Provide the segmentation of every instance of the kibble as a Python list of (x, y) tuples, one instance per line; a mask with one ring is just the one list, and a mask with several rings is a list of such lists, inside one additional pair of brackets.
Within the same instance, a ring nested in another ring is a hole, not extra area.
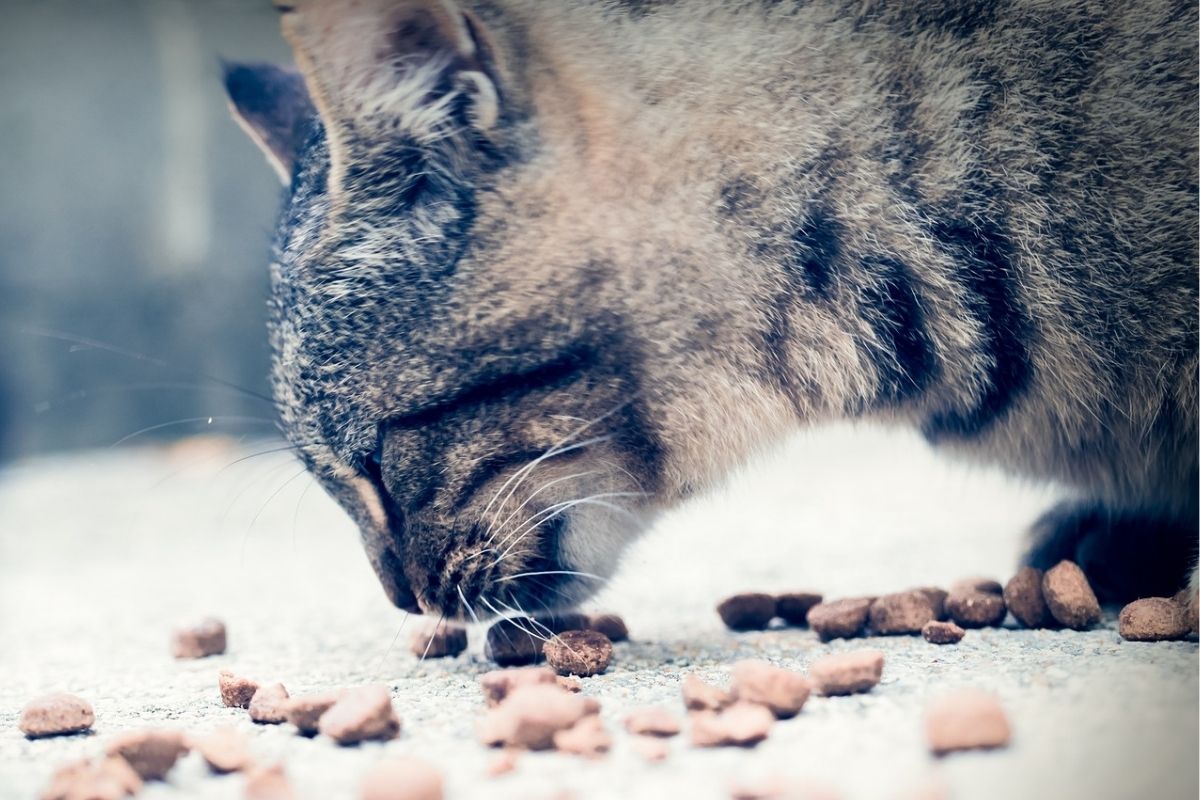
[(830, 655), (819, 659), (810, 666), (809, 673), (820, 692), (826, 696), (844, 695), (868, 691), (878, 684), (881, 678), (884, 660), (882, 652), (871, 650), (862, 650)]
[(602, 673), (607, 669), (612, 655), (612, 644), (604, 635), (596, 631), (575, 630), (562, 633), (544, 644), (544, 651), (549, 665), (561, 675), (574, 675), (586, 677)]
[(930, 750), (938, 756), (954, 751), (1003, 747), (1008, 744), (1011, 734), (1007, 717), (997, 698), (989, 693), (973, 689), (963, 689), (944, 695), (933, 702), (927, 710), (925, 722), (927, 739)]
[(495, 623), (488, 629), (485, 645), (485, 656), (501, 666), (520, 666), (538, 663), (543, 660), (542, 641), (530, 632), (535, 630), (533, 621), (528, 618), (506, 618)]
[(769, 594), (759, 593), (743, 593), (726, 598), (717, 607), (717, 611), (726, 626), (734, 631), (760, 630), (765, 629), (776, 613), (775, 598)]
[(804, 627), (808, 625), (807, 616), (809, 611), (814, 607), (822, 602), (823, 598), (821, 594), (806, 592), (793, 592), (775, 595), (775, 614), (790, 626)]
[(220, 620), (208, 618), (193, 626), (178, 629), (173, 633), (171, 647), (173, 656), (178, 659), (195, 659), (225, 653), (227, 644), (226, 626)]
[(318, 727), (320, 733), (333, 739), (340, 745), (351, 745), (367, 740), (389, 740), (399, 734), (401, 722), (393, 707), (389, 690), (384, 686), (365, 686), (345, 691), (327, 711), (320, 716)]
[(810, 609), (807, 615), (808, 624), (819, 636), (823, 642), (838, 638), (854, 638), (863, 634), (873, 600), (872, 598), (848, 598), (819, 604)]
[(315, 736), (318, 732), (320, 718), (335, 704), (342, 694), (340, 690), (289, 698), (283, 707), (285, 721), (295, 726), (300, 734), (304, 736)]
[(544, 684), (556, 684), (559, 677), (548, 667), (524, 667), (490, 671), (481, 676), (480, 683), (488, 706), (493, 707), (501, 703), (505, 697), (517, 688), (524, 686)]
[(731, 692), (737, 701), (759, 704), (769, 709), (776, 718), (783, 719), (795, 716), (802, 708), (811, 693), (812, 685), (808, 679), (798, 673), (775, 666), (764, 661), (744, 660), (734, 664), (732, 671)]
[(122, 757), (111, 756), (94, 761), (84, 760), (69, 763), (57, 769), (52, 776), (50, 783), (40, 796), (41, 800), (118, 800), (138, 794), (143, 786), (142, 780)]
[(938, 614), (928, 593), (918, 590), (914, 590), (881, 596), (871, 606), (869, 612), (869, 625), (874, 632), (881, 635), (917, 634), (921, 632), (925, 624), (938, 618)]
[(235, 707), (248, 709), (252, 698), (259, 688), (259, 684), (255, 681), (247, 678), (237, 676), (229, 670), (222, 670), (219, 674), (219, 688), (223, 704), (228, 707)]
[(1042, 586), (1044, 575), (1041, 570), (1027, 566), (1021, 568), (1013, 578), (1004, 587), (1003, 595), (1008, 609), (1017, 621), (1028, 628), (1043, 628), (1050, 622), (1050, 614), (1043, 593)]
[(467, 630), (442, 622), (437, 624), (429, 624), (422, 629), (414, 632), (410, 640), (409, 648), (412, 653), (420, 658), (441, 658), (457, 656), (466, 650), (468, 646)]
[(720, 712), (700, 711), (691, 714), (691, 743), (698, 747), (733, 746), (750, 747), (756, 745), (767, 737), (775, 719), (774, 715), (764, 706), (745, 702), (736, 702)]
[(533, 616), (534, 624), (532, 629), (540, 635), (550, 637), (569, 631), (590, 629), (590, 619), (587, 615), (577, 612), (560, 612), (553, 614), (541, 614)]
[(945, 603), (949, 593), (945, 590), (937, 587), (921, 587), (913, 591), (919, 591), (928, 598), (934, 611), (936, 620), (943, 620), (946, 618)]
[(1172, 599), (1166, 598), (1143, 598), (1130, 603), (1123, 608), (1119, 615), (1119, 632), (1122, 638), (1132, 641), (1160, 641), (1178, 639), (1186, 637), (1190, 629), (1185, 609)]
[(89, 702), (75, 695), (64, 693), (55, 693), (41, 696), (32, 700), (24, 706), (19, 717), (18, 728), (29, 738), (38, 738), (78, 733), (91, 729), (95, 721), (94, 710)]
[(276, 683), (261, 687), (256, 691), (249, 704), (249, 716), (255, 722), (261, 724), (280, 724), (286, 720), (286, 706), (290, 695), (282, 684)]
[(442, 774), (435, 766), (421, 759), (409, 757), (390, 757), (378, 763), (367, 772), (362, 787), (360, 796), (362, 800), (441, 800), (444, 796), (444, 783)]
[(688, 674), (681, 683), (681, 690), (685, 706), (690, 711), (719, 711), (732, 703), (733, 699), (730, 693), (704, 681), (694, 674)]
[(188, 752), (189, 746), (184, 735), (178, 731), (160, 730), (144, 730), (125, 733), (113, 739), (106, 748), (106, 755), (123, 757), (142, 780), (163, 780), (179, 758)]
[(627, 625), (620, 616), (610, 613), (590, 615), (586, 628), (604, 634), (612, 643), (627, 641), (629, 636)]
[(979, 628), (1001, 624), (1006, 614), (1007, 609), (1001, 589), (995, 592), (980, 590), (979, 586), (989, 589), (999, 585), (992, 581), (976, 581), (956, 584), (948, 594), (945, 605), (948, 616), (956, 623), (964, 628)]
[(597, 713), (600, 707), (594, 699), (568, 693), (553, 685), (539, 684), (515, 687), (502, 703), (488, 712), (479, 725), (480, 740), (491, 746), (506, 746), (537, 750), (548, 749), (553, 746), (553, 737), (556, 732), (573, 727), (583, 717)]
[(1078, 630), (1084, 630), (1096, 624), (1101, 619), (1101, 610), (1097, 599), (1084, 573), (1075, 563), (1064, 560), (1046, 572), (1043, 580), (1042, 587), (1046, 603), (1053, 618), (1066, 627)]
[(681, 724), (677, 717), (666, 709), (659, 707), (649, 707), (635, 710), (626, 716), (624, 723), (626, 730), (631, 734), (644, 736), (669, 737), (677, 735), (681, 730)]
[(599, 717), (593, 714), (582, 718), (570, 728), (553, 733), (553, 744), (556, 750), (586, 757), (595, 758), (609, 751), (612, 745), (612, 738), (605, 729)]
[(250, 767), (253, 761), (248, 742), (245, 737), (231, 727), (221, 727), (209, 734), (191, 740), (192, 748), (198, 752), (213, 772), (223, 774), (244, 770)]
[(966, 634), (963, 628), (951, 621), (939, 621), (935, 620), (926, 623), (921, 632), (926, 641), (940, 645), (958, 643)]

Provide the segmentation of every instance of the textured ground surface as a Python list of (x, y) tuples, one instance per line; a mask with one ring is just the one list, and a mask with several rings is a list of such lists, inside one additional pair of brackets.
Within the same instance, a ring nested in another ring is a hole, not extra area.
[[(391, 647), (404, 616), (387, 607), (347, 522), (289, 459), (267, 456), (230, 465), (240, 453), (192, 444), (187, 450), (96, 454), (32, 464), (0, 474), (0, 798), (33, 798), (56, 763), (98, 750), (115, 731), (152, 724), (200, 731), (229, 722), (250, 733), (259, 756), (283, 760), (305, 799), (355, 798), (362, 771), (389, 752), (421, 754), (445, 767), (450, 797), (551, 798), (568, 789), (579, 797), (727, 797), (730, 783), (774, 774), (827, 784), (850, 798), (898, 798), (917, 786), (940, 785), (954, 798), (1193, 798), (1197, 797), (1198, 699), (1196, 643), (1134, 644), (1121, 642), (1111, 623), (1089, 633), (1003, 630), (971, 632), (960, 646), (936, 648), (912, 637), (869, 641), (888, 655), (883, 682), (870, 696), (812, 700), (798, 719), (777, 724), (769, 739), (754, 751), (695, 751), (679, 739), (665, 764), (643, 764), (621, 735), (611, 756), (596, 763), (550, 753), (526, 756), (514, 774), (495, 780), (483, 777), (489, 755), (471, 735), (481, 705), (475, 680), (487, 668), (478, 655), (422, 664), (406, 650), (411, 621)], [(830, 595), (884, 592), (981, 573), (1008, 578), (1019, 546), (1020, 531), (1053, 495), (942, 462), (910, 438), (837, 430), (798, 440), (737, 478), (728, 488), (669, 517), (630, 555), (619, 578), (594, 605), (624, 614), (636, 641), (619, 646), (609, 674), (585, 681), (585, 692), (600, 698), (612, 729), (632, 706), (660, 703), (679, 710), (678, 679), (689, 670), (719, 681), (734, 658), (756, 655), (799, 669), (824, 652), (864, 646), (862, 642), (822, 644), (807, 630), (736, 634), (724, 631), (711, 608), (724, 594), (741, 589), (817, 588)], [(217, 670), (227, 666), (300, 692), (374, 681), (390, 683), (405, 726), (397, 741), (348, 749), (293, 736), (283, 727), (253, 727), (242, 712), (221, 707), (215, 685)], [(922, 748), (920, 720), (927, 699), (959, 684), (989, 687), (1005, 700), (1016, 734), (1008, 751), (932, 760)], [(14, 727), (26, 699), (49, 690), (72, 690), (92, 700), (98, 717), (94, 736), (27, 742)], [(166, 639), (174, 624), (211, 613), (229, 622), (229, 654), (192, 663), (172, 661)], [(240, 797), (242, 779), (209, 777), (193, 755), (144, 797)]]

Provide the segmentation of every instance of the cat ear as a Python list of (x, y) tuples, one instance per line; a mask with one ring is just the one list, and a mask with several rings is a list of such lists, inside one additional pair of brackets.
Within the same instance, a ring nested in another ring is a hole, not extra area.
[(296, 160), (316, 111), (308, 95), (302, 76), (297, 72), (268, 64), (250, 64), (224, 63), (224, 83), (234, 118), (267, 157), (268, 161), (286, 185), (291, 179)]

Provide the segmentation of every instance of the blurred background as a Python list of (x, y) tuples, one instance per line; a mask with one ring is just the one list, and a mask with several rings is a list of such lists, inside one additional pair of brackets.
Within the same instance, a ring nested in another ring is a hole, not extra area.
[(162, 439), (203, 431), (239, 435), (270, 434), (273, 412), (266, 401), (268, 356), (264, 327), (268, 248), (281, 188), (263, 158), (229, 116), (221, 85), (221, 60), (286, 61), (289, 53), (279, 35), (277, 15), (266, 0), (5, 0), (0, 44), (0, 462), (67, 449), (105, 447), (148, 427), (139, 438)]

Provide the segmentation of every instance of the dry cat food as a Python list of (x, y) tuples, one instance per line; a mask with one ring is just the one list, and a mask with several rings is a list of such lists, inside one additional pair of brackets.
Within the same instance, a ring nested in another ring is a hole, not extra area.
[(822, 602), (823, 598), (821, 594), (806, 592), (793, 592), (775, 595), (775, 615), (783, 619), (788, 625), (801, 627), (806, 626), (808, 612), (814, 607)]
[(759, 630), (765, 629), (776, 614), (776, 602), (773, 596), (763, 593), (743, 593), (726, 598), (717, 607), (717, 611), (726, 626), (734, 631)]
[(1186, 616), (1186, 610), (1173, 599), (1165, 598), (1143, 598), (1130, 603), (1123, 608), (1119, 615), (1119, 633), (1124, 639), (1132, 641), (1159, 641), (1185, 638), (1189, 632), (1190, 626)]
[(401, 722), (393, 707), (390, 693), (387, 687), (375, 685), (345, 690), (328, 710), (320, 716), (318, 727), (320, 733), (333, 739), (341, 745), (351, 745), (367, 740), (390, 740), (400, 732)]
[(89, 730), (95, 722), (94, 710), (89, 702), (77, 696), (66, 693), (54, 693), (37, 697), (25, 705), (20, 714), (18, 727), (28, 738), (36, 738), (77, 733)]
[(1050, 614), (1044, 598), (1042, 587), (1044, 575), (1041, 570), (1026, 566), (1020, 569), (1004, 588), (1003, 595), (1008, 609), (1017, 621), (1028, 628), (1042, 628), (1050, 622)]
[(501, 666), (519, 666), (537, 663), (543, 660), (542, 640), (532, 634), (535, 629), (533, 621), (527, 617), (501, 619), (489, 627), (485, 643), (485, 656)]
[(282, 764), (275, 764), (265, 767), (257, 768), (249, 772), (246, 777), (243, 796), (245, 800), (293, 800), (296, 795), (287, 777)]
[(802, 675), (759, 660), (743, 660), (734, 664), (732, 671), (731, 692), (737, 701), (753, 703), (767, 707), (776, 718), (783, 719), (795, 716), (802, 708), (812, 690), (812, 683)]
[(556, 685), (559, 677), (548, 667), (522, 667), (491, 671), (480, 677), (480, 684), (488, 706), (493, 707), (501, 703), (514, 689), (524, 686), (545, 684)]
[(341, 696), (342, 692), (338, 691), (332, 691), (289, 698), (283, 706), (285, 721), (296, 727), (301, 735), (308, 736), (313, 736), (318, 733), (320, 717), (333, 706)]
[(818, 635), (823, 642), (838, 638), (853, 638), (862, 635), (866, 623), (873, 598), (848, 598), (819, 604), (810, 609), (807, 615), (808, 624)]
[(937, 620), (939, 613), (930, 594), (920, 589), (881, 596), (876, 599), (869, 609), (869, 624), (873, 632), (883, 635), (912, 634), (920, 633), (926, 623)]
[(928, 598), (935, 614), (934, 619), (939, 620), (945, 620), (945, 602), (949, 594), (946, 590), (936, 587), (922, 587), (914, 590), (923, 594)]
[(733, 699), (730, 693), (704, 681), (694, 674), (688, 674), (681, 683), (681, 690), (685, 706), (690, 711), (718, 711), (731, 704)]
[(250, 718), (256, 723), (265, 724), (280, 724), (286, 720), (286, 707), (289, 697), (287, 690), (282, 684), (276, 683), (260, 687), (255, 693), (250, 702), (248, 709)]
[(633, 710), (625, 717), (624, 726), (630, 734), (659, 737), (669, 737), (677, 735), (681, 730), (681, 724), (677, 717), (669, 710), (659, 707), (649, 707)]
[(949, 592), (945, 602), (946, 613), (954, 622), (964, 628), (978, 628), (998, 625), (1004, 620), (1007, 610), (1003, 594), (1003, 589), (998, 582), (988, 579), (969, 579), (955, 583)]
[(106, 748), (106, 755), (123, 757), (142, 780), (163, 780), (178, 759), (189, 751), (189, 745), (184, 735), (177, 731), (151, 729), (124, 733), (111, 740)]
[(439, 658), (457, 656), (468, 648), (467, 631), (463, 628), (442, 622), (438, 624), (428, 624), (424, 629), (414, 632), (410, 640), (409, 651), (420, 658)]
[(752, 747), (766, 738), (775, 720), (774, 716), (765, 706), (744, 702), (737, 702), (720, 711), (699, 711), (691, 714), (691, 743), (698, 747), (729, 746)]
[(259, 690), (259, 685), (256, 681), (246, 678), (237, 676), (229, 670), (221, 670), (219, 674), (219, 688), (223, 704), (228, 707), (235, 707), (248, 709), (253, 696)]
[(111, 756), (96, 760), (83, 760), (69, 763), (57, 769), (52, 776), (49, 784), (40, 795), (41, 800), (116, 800), (138, 794), (143, 786), (143, 781), (124, 759), (118, 756)]
[(501, 704), (489, 710), (478, 726), (480, 739), (489, 746), (505, 746), (536, 750), (552, 748), (554, 733), (573, 727), (583, 717), (599, 713), (599, 704), (593, 699), (566, 692), (554, 685), (545, 683), (515, 687)]
[(844, 695), (869, 691), (880, 682), (885, 657), (881, 652), (872, 650), (862, 650), (845, 653), (829, 655), (819, 659), (810, 666), (809, 673), (820, 692), (826, 696)]
[(171, 648), (173, 656), (178, 659), (195, 659), (224, 653), (227, 645), (226, 627), (221, 621), (214, 618), (208, 618), (193, 626), (178, 629), (172, 634)]
[(1043, 581), (1042, 587), (1047, 605), (1053, 618), (1064, 626), (1077, 630), (1084, 630), (1096, 624), (1101, 619), (1101, 610), (1097, 599), (1084, 573), (1075, 563), (1064, 560), (1046, 572)]
[(442, 800), (444, 793), (442, 774), (435, 766), (421, 759), (409, 757), (388, 757), (371, 768), (365, 777), (360, 794), (361, 800)]
[(583, 630), (571, 630), (563, 633), (544, 643), (544, 652), (550, 666), (562, 675), (574, 675), (586, 677), (602, 673), (607, 669), (612, 655), (612, 644), (607, 637), (597, 631)]
[(933, 620), (924, 625), (921, 632), (926, 641), (935, 644), (953, 644), (958, 642), (965, 636), (965, 630), (954, 622)]
[(961, 750), (996, 748), (1006, 746), (1010, 739), (1010, 729), (1006, 714), (995, 696), (987, 692), (974, 689), (962, 689), (944, 695), (934, 701), (927, 710), (925, 722), (927, 739), (930, 750), (938, 755)]
[(557, 751), (586, 757), (595, 758), (609, 751), (612, 745), (612, 739), (598, 716), (594, 714), (583, 717), (570, 728), (558, 731), (553, 734), (553, 744)]
[(223, 774), (244, 770), (250, 767), (253, 762), (248, 742), (245, 737), (231, 727), (221, 727), (206, 735), (192, 738), (191, 747), (198, 752), (214, 773)]
[(602, 614), (595, 614), (588, 617), (586, 628), (604, 634), (612, 643), (626, 641), (629, 635), (627, 626), (623, 619), (615, 614), (606, 613)]

